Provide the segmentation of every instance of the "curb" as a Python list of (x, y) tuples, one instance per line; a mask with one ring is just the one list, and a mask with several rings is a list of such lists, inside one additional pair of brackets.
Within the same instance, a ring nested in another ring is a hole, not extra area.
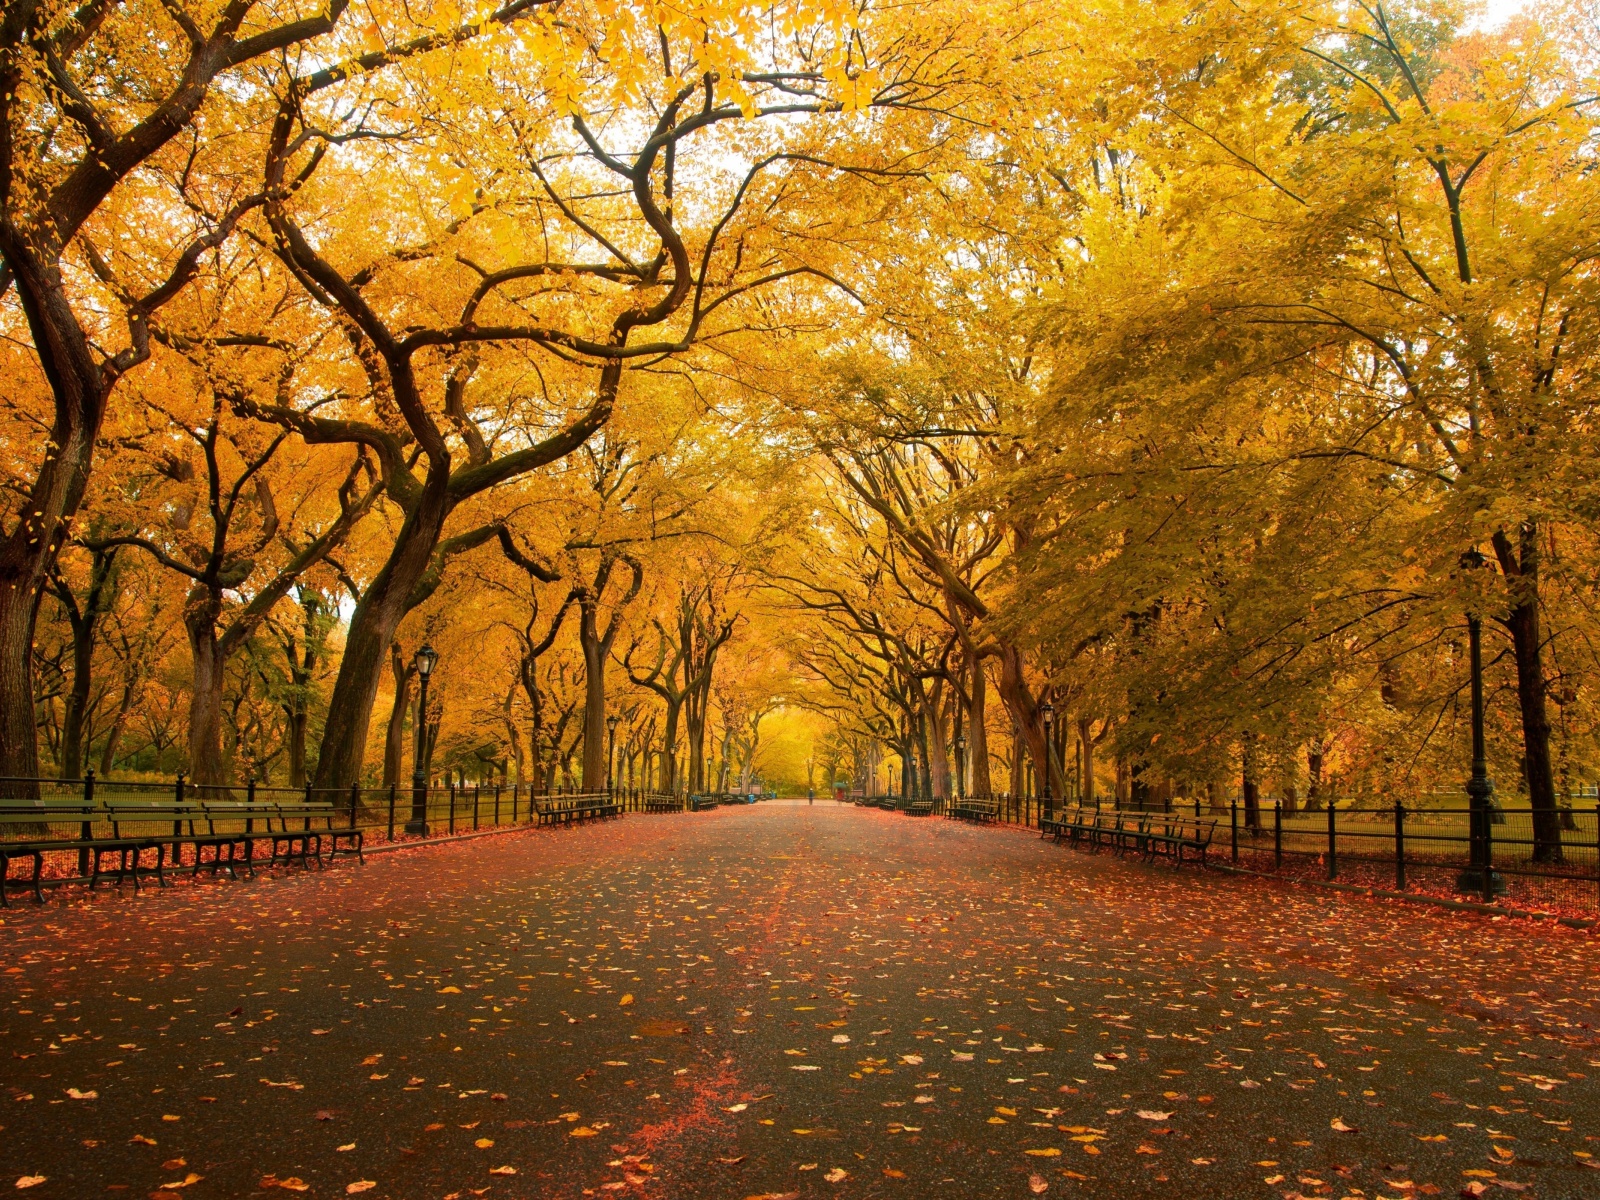
[(1529, 920), (1550, 920), (1562, 925), (1581, 930), (1590, 930), (1600, 926), (1600, 919), (1571, 917), (1469, 901), (1460, 901), (1353, 884), (1293, 878), (1234, 866), (1207, 863), (1207, 869), (1232, 874), (1270, 880), (1283, 884), (1355, 893), (1370, 898), (1380, 898), (1447, 909)]

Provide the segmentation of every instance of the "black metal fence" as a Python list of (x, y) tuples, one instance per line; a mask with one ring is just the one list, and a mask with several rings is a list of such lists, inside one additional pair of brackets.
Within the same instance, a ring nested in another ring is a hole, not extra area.
[(1325, 807), (1322, 811), (1286, 813), (1281, 802), (1257, 810), (1256, 821), (1235, 801), (1218, 817), (1225, 822), (1230, 861), (1246, 868), (1305, 878), (1318, 878), (1398, 891), (1445, 895), (1533, 910), (1600, 911), (1600, 807), (1563, 808), (1552, 814), (1537, 814), (1528, 806), (1500, 806), (1475, 829), (1466, 804)]

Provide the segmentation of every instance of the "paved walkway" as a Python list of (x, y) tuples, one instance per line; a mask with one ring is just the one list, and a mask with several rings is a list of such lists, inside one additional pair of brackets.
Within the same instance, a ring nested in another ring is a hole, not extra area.
[(643, 1197), (1406, 1196), (1517, 1189), (1539, 1197), (1600, 1196), (1600, 971), (1594, 934), (1431, 912), (1077, 853), (1010, 831), (802, 802), (621, 820), (576, 830), (531, 831), (376, 858), (368, 864), (148, 895), (12, 907), (0, 932), (0, 1187), (42, 1175), (29, 1197), (153, 1196), (177, 1200), (280, 1194), (414, 1198)]

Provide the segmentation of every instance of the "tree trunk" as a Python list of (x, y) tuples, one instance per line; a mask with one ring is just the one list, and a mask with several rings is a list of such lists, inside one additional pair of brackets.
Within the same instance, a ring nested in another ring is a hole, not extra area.
[(110, 775), (114, 767), (116, 752), (132, 709), (137, 690), (136, 684), (131, 679), (125, 680), (117, 714), (108, 730), (107, 739), (102, 749), (100, 764), (100, 776), (105, 777)]
[(1308, 788), (1305, 812), (1313, 813), (1322, 811), (1322, 789), (1323, 753), (1320, 741), (1308, 751)]
[(409, 595), (426, 574), (450, 507), (447, 492), (449, 466), (447, 461), (432, 464), (421, 494), (403, 523), (387, 561), (356, 606), (347, 634), (345, 648), (330, 700), (314, 783), (315, 787), (345, 789), (358, 782), (363, 770), (371, 716), (381, 676), (396, 630), (408, 610)]
[(605, 669), (607, 654), (605, 645), (596, 628), (596, 604), (585, 600), (580, 606), (579, 639), (585, 665), (585, 700), (583, 728), (582, 785), (585, 792), (600, 792), (606, 789), (607, 763)]
[(1554, 774), (1549, 745), (1550, 728), (1546, 708), (1539, 616), (1539, 554), (1537, 525), (1530, 521), (1521, 526), (1517, 549), (1503, 531), (1495, 533), (1492, 543), (1508, 584), (1512, 606), (1504, 622), (1512, 637), (1523, 738), (1526, 776), (1532, 820), (1533, 861), (1551, 863), (1563, 861), (1560, 816), (1556, 800)]
[(971, 705), (967, 723), (969, 791), (973, 796), (986, 797), (992, 793), (987, 735), (986, 710), (987, 681), (982, 658), (973, 658), (971, 665)]
[[(15, 236), (6, 237), (3, 252), (43, 368), (54, 396), (54, 421), (44, 444), (44, 460), (26, 496), (14, 510), (20, 514), (0, 545), (0, 776), (33, 779), (39, 772), (32, 675), (32, 652), (38, 600), (63, 542), (63, 522), (76, 514), (87, 486), (97, 433), (105, 412), (106, 382), (87, 337), (64, 294), (60, 266), (42, 260)], [(0, 224), (10, 236), (16, 232), (10, 218)]]
[(1085, 806), (1096, 806), (1096, 790), (1094, 768), (1094, 746), (1092, 734), (1093, 718), (1089, 716), (1078, 716), (1077, 725), (1081, 762), (1080, 803)]
[(188, 727), (189, 781), (197, 785), (220, 785), (227, 782), (222, 750), (223, 695), (225, 660), (220, 650), (215, 625), (216, 610), (220, 605), (220, 597), (201, 584), (192, 591), (184, 616), (192, 657), (192, 685)]
[(92, 620), (81, 618), (72, 621), (73, 633), (72, 659), (73, 663), (72, 683), (65, 698), (61, 744), (58, 760), (59, 776), (64, 779), (77, 778), (84, 765), (85, 751), (83, 736), (90, 696), (94, 630)]
[(406, 717), (410, 704), (409, 686), (413, 670), (402, 658), (399, 642), (390, 645), (390, 663), (394, 692), (394, 700), (386, 729), (383, 780), (384, 787), (395, 786), (401, 784), (404, 757)]
[(1242, 761), (1242, 787), (1246, 826), (1253, 831), (1261, 829), (1261, 823), (1258, 785), (1255, 778), (1253, 753), (1247, 748), (1244, 753)]
[(1016, 646), (1000, 641), (999, 657), (1001, 668), (997, 688), (1013, 719), (1017, 731), (1027, 748), (1029, 756), (1034, 766), (1036, 779), (1044, 778), (1042, 772), (1049, 769), (1042, 728), (1040, 723), (1036, 704), (1026, 685), (1021, 651)]
[(946, 747), (950, 744), (949, 715), (943, 704), (944, 695), (943, 680), (938, 680), (935, 686), (932, 705), (929, 715), (930, 732), (927, 742), (930, 769), (931, 797), (938, 799), (949, 799), (952, 794), (950, 765)]

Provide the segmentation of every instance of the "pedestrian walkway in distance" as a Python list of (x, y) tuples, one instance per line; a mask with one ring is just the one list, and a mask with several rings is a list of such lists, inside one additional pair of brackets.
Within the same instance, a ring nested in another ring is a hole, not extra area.
[(733, 1196), (1454, 1196), (1478, 1186), (1551, 1197), (1595, 1195), (1600, 949), (1581, 931), (1448, 915), (1061, 850), (1026, 830), (928, 820), (801, 799), (526, 832), (386, 856), (357, 871), (299, 873), (132, 900), (14, 908), (1, 926), (7, 1104), (0, 1164), (36, 1196), (96, 1196), (115, 1184), (141, 1195), (274, 1195), (282, 1186), (314, 1196), (426, 1197)]

